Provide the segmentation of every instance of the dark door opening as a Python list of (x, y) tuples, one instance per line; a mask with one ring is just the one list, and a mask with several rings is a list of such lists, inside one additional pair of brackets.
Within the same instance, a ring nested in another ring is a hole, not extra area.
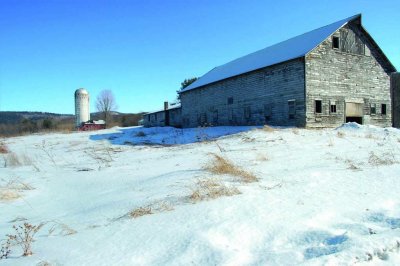
[(350, 122), (354, 122), (360, 124), (360, 125), (364, 124), (362, 122), (362, 117), (346, 117), (346, 123)]

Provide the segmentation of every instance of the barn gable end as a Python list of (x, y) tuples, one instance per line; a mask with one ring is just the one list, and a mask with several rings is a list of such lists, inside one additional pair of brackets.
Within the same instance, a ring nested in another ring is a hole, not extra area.
[[(352, 121), (365, 124), (371, 124), (379, 126), (391, 126), (391, 118), (390, 73), (396, 70), (370, 36), (361, 25), (361, 16), (341, 27), (314, 49), (308, 53), (305, 60), (306, 82), (306, 119), (308, 127), (331, 127), (340, 125), (344, 122)], [(354, 107), (358, 109), (358, 113), (353, 112)], [(316, 109), (320, 104), (321, 110)]]

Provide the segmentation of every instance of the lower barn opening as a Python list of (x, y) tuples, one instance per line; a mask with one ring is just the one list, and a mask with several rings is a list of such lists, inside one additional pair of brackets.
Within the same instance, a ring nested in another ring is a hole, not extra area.
[(362, 117), (346, 117), (346, 123), (350, 122), (354, 122), (359, 124), (361, 125), (363, 124)]

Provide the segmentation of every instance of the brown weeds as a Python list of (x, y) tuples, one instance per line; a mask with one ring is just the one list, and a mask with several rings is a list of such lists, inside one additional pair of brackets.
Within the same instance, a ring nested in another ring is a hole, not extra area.
[(215, 179), (211, 178), (209, 179), (198, 180), (194, 189), (192, 189), (192, 192), (189, 198), (192, 202), (196, 202), (204, 200), (213, 199), (215, 199), (224, 196), (234, 196), (232, 195), (240, 194), (240, 191), (235, 187), (229, 187), (225, 185), (221, 182)]
[(241, 181), (247, 183), (254, 182), (258, 181), (258, 178), (253, 174), (237, 166), (228, 160), (218, 155), (214, 154), (213, 153), (214, 159), (214, 161), (210, 163), (212, 164), (206, 166), (205, 169), (214, 174), (226, 174), (235, 176), (241, 178)]

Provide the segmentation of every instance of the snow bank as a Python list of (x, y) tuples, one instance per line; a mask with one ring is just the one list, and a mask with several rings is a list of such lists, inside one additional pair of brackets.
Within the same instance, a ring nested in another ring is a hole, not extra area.
[[(145, 128), (140, 127), (67, 134), (54, 134), (27, 136), (2, 140), (8, 148), (20, 161), (19, 165), (5, 167), (4, 160), (9, 159), (7, 154), (0, 154), (0, 193), (5, 191), (17, 193), (18, 197), (11, 199), (0, 199), (0, 240), (13, 231), (12, 226), (27, 222), (32, 224), (47, 223), (36, 236), (32, 248), (34, 255), (22, 258), (18, 247), (14, 247), (10, 258), (0, 260), (0, 265), (128, 265), (345, 265), (353, 264), (400, 265), (400, 130), (386, 129), (347, 124), (337, 129), (312, 130), (287, 128), (268, 130), (249, 127), (224, 127), (201, 129)], [(211, 179), (238, 190), (240, 194), (195, 202), (189, 200), (198, 180)], [(205, 167), (214, 161), (214, 154), (218, 154), (240, 169), (255, 174), (260, 181), (249, 184), (241, 182), (234, 176), (210, 173)], [(132, 217), (131, 212), (141, 208), (148, 210), (147, 215)], [(193, 144), (189, 145), (136, 145), (145, 144)], [(217, 137), (216, 141), (201, 141)]]

